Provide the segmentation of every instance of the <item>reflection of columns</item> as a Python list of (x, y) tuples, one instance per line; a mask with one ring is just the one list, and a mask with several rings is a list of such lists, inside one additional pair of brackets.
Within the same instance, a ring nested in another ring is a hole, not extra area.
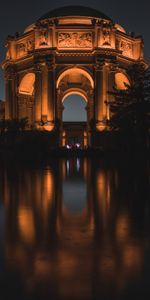
[(99, 127), (99, 125), (102, 126), (104, 121), (105, 123), (107, 116), (107, 108), (105, 102), (107, 100), (108, 94), (107, 95), (108, 89), (108, 69), (107, 65), (103, 64), (99, 64), (96, 69), (95, 71), (96, 73), (96, 85), (95, 92), (96, 96), (95, 101), (95, 113), (96, 121)]
[(41, 121), (41, 116), (42, 110), (41, 112), (42, 102), (42, 74), (41, 65), (37, 63), (35, 67), (35, 110), (35, 114), (34, 119), (35, 117), (35, 122), (40, 123)]
[(47, 62), (48, 74), (48, 121), (51, 121), (49, 122), (54, 123), (55, 117), (55, 72), (54, 68), (55, 66), (53, 62)]

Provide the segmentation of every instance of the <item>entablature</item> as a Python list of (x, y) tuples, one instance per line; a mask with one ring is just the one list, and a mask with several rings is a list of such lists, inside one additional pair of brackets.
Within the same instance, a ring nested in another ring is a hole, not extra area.
[(79, 24), (69, 26), (64, 23), (60, 25), (57, 22), (57, 25), (48, 23), (44, 24), (39, 22), (33, 26), (30, 31), (25, 33), (22, 35), (15, 35), (15, 37), (9, 37), (6, 43), (7, 51), (6, 56), (6, 60), (10, 61), (10, 60), (14, 61), (21, 60), (33, 54), (37, 51), (41, 52), (44, 50), (50, 51), (55, 50), (58, 52), (65, 51), (68, 53), (70, 52), (79, 52), (86, 51), (90, 52), (99, 49), (105, 53), (107, 49), (111, 51), (116, 50), (125, 57), (135, 60), (139, 60), (143, 55), (143, 41), (141, 37), (136, 38), (126, 34), (125, 32), (118, 31), (113, 23), (109, 22), (101, 21), (102, 22), (91, 24), (82, 24), (82, 26)]

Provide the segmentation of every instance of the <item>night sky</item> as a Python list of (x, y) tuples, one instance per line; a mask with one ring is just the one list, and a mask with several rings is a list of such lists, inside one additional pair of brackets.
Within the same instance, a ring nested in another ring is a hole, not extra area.
[[(39, 1), (35, 0), (31, 0), (21, 1), (20, 0), (6, 1), (1, 2), (0, 27), (0, 61), (2, 61), (4, 57), (5, 53), (5, 49), (4, 44), (7, 35), (13, 35), (17, 31), (21, 33), (27, 26), (33, 23), (41, 16), (52, 9), (56, 8), (60, 6), (71, 5), (82, 5), (92, 7), (104, 13), (110, 17), (114, 22), (119, 23), (129, 32), (134, 31), (138, 35), (143, 35), (145, 42), (145, 56), (150, 62), (150, 2), (147, 0), (140, 1), (136, 0), (128, 0), (124, 1), (118, 0), (100, 0), (58, 0), (53, 1), (43, 0)], [(0, 71), (0, 99), (4, 99), (4, 90), (3, 73), (4, 72)]]

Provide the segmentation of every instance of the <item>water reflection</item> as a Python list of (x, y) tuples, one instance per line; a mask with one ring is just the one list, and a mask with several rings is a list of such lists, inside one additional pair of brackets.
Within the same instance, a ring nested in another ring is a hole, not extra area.
[[(149, 241), (150, 217), (150, 205), (148, 199), (148, 177), (144, 168), (137, 173), (132, 170), (128, 173), (126, 169), (108, 165), (100, 161), (94, 163), (85, 159), (74, 158), (67, 160), (57, 161), (43, 168), (34, 168), (30, 169), (9, 167), (1, 168), (0, 177), (1, 182), (0, 187), (0, 261), (1, 265), (0, 280), (5, 299), (10, 299), (11, 294), (15, 300), (26, 299), (111, 299), (136, 299), (149, 299), (150, 294), (148, 286), (148, 280), (150, 268)], [(147, 297), (139, 298), (147, 291)]]

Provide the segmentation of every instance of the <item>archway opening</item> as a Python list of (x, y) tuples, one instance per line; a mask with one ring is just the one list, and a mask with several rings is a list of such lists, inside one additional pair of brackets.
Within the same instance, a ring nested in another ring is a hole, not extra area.
[(87, 104), (87, 100), (85, 96), (78, 92), (71, 92), (66, 95), (63, 99), (63, 114), (62, 118), (63, 124), (63, 131), (62, 142), (63, 146), (67, 146), (72, 148), (77, 147), (83, 147), (87, 146), (87, 109), (86, 111)]
[(64, 110), (63, 111), (63, 122), (87, 122), (87, 116), (86, 107), (87, 105), (85, 99), (81, 95), (74, 93), (67, 95), (64, 100), (63, 103)]
[(34, 73), (29, 73), (25, 75), (24, 76), (21, 81), (19, 87), (19, 94), (22, 94), (32, 96), (34, 91), (35, 75)]
[(115, 74), (115, 84), (118, 90), (127, 90), (128, 88), (129, 85), (130, 87), (130, 82), (128, 78), (124, 73), (119, 72)]

